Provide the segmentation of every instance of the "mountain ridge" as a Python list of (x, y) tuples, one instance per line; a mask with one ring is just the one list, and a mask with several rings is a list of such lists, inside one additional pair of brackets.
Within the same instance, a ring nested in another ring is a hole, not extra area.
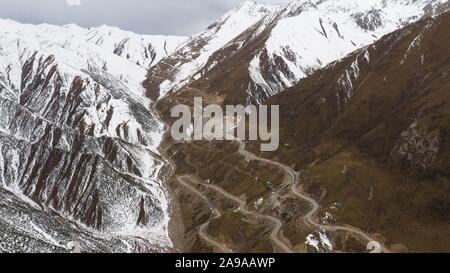
[[(227, 44), (215, 51), (204, 64), (200, 66), (194, 76), (185, 80), (183, 75), (177, 76), (178, 68), (164, 64), (158, 71), (158, 65), (150, 70), (146, 83), (147, 93), (155, 100), (161, 90), (173, 92), (191, 84), (195, 87), (216, 95), (228, 97), (228, 103), (259, 103), (291, 86), (314, 71), (337, 59), (341, 58), (355, 50), (372, 42), (384, 35), (437, 10), (443, 6), (448, 5), (448, 1), (433, 0), (409, 1), (368, 1), (362, 2), (326, 0), (328, 1), (294, 1), (284, 6), (278, 6), (262, 18), (236, 36)], [(162, 82), (151, 78), (153, 74), (164, 79), (170, 88), (162, 86)], [(370, 20), (376, 21), (372, 26), (363, 24), (372, 24)], [(232, 83), (229, 87), (225, 83)]]

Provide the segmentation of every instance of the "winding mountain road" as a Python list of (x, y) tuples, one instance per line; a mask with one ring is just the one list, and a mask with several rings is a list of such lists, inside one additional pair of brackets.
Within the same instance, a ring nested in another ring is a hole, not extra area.
[(206, 202), (213, 212), (214, 216), (214, 218), (209, 220), (200, 226), (199, 231), (199, 236), (209, 244), (214, 247), (218, 248), (219, 249), (224, 253), (232, 253), (233, 251), (223, 244), (218, 242), (211, 237), (207, 234), (206, 229), (208, 228), (210, 221), (218, 218), (222, 216), (220, 212), (208, 198), (203, 194), (195, 188), (193, 187), (188, 183), (184, 181), (187, 178), (184, 176), (182, 177), (177, 177), (178, 182), (186, 188), (188, 189), (197, 195)]
[[(281, 241), (278, 237), (279, 232), (283, 224), (280, 220), (274, 217), (246, 209), (245, 206), (247, 206), (246, 202), (221, 188), (218, 186), (210, 184), (202, 183), (197, 178), (190, 175), (186, 175), (178, 177), (178, 181), (183, 182), (183, 180), (189, 180), (193, 183), (209, 188), (219, 193), (228, 199), (229, 199), (238, 204), (240, 212), (248, 215), (252, 215), (256, 218), (262, 219), (264, 220), (268, 220), (273, 223), (275, 226), (271, 233), (270, 237), (273, 242), (282, 250), (287, 253), (294, 253), (285, 243)], [(185, 185), (187, 183), (182, 183)]]
[[(296, 172), (291, 168), (285, 165), (275, 161), (257, 156), (249, 151), (245, 150), (245, 143), (241, 140), (235, 138), (239, 145), (239, 150), (240, 154), (244, 156), (248, 160), (254, 160), (270, 164), (276, 166), (285, 171), (289, 175), (292, 182), (291, 187), (291, 191), (298, 197), (304, 200), (312, 205), (312, 209), (309, 213), (305, 215), (305, 221), (309, 224), (317, 228), (328, 231), (346, 231), (358, 235), (369, 242), (378, 242), (370, 236), (364, 232), (354, 227), (346, 226), (323, 225), (315, 221), (313, 218), (316, 213), (320, 207), (316, 200), (300, 192), (297, 188), (299, 177), (299, 173)], [(380, 247), (380, 251), (384, 253), (389, 253), (390, 251), (385, 247), (379, 243)]]
[[(349, 226), (327, 225), (322, 225), (314, 220), (314, 216), (320, 207), (316, 200), (300, 192), (297, 188), (299, 181), (299, 173), (295, 172), (292, 168), (281, 163), (268, 159), (260, 157), (244, 149), (246, 144), (241, 140), (233, 137), (235, 141), (239, 144), (239, 153), (248, 160), (255, 160), (273, 165), (285, 171), (289, 176), (291, 180), (291, 190), (294, 195), (304, 200), (310, 204), (313, 208), (303, 217), (306, 223), (319, 229), (327, 231), (346, 231), (357, 235), (369, 242), (376, 242), (380, 247), (380, 251), (384, 253), (391, 253), (388, 249), (366, 233), (354, 227)], [(265, 215), (245, 209), (246, 202), (219, 187), (215, 185), (207, 184), (200, 182), (190, 175), (186, 175), (176, 178), (181, 184), (205, 200), (212, 210), (215, 215), (214, 219), (221, 217), (221, 213), (209, 200), (206, 196), (183, 180), (188, 179), (194, 183), (203, 185), (220, 193), (227, 198), (239, 204), (240, 211), (246, 214), (251, 214), (258, 218), (267, 219), (276, 224), (271, 234), (271, 240), (285, 252), (290, 253), (294, 253), (286, 244), (279, 240), (278, 234), (282, 226), (281, 220), (269, 215)], [(226, 253), (232, 253), (233, 251), (223, 244), (216, 241), (208, 235), (206, 231), (211, 219), (199, 227), (199, 236), (212, 246), (217, 248)], [(165, 149), (160, 153), (168, 162), (173, 167), (169, 176), (174, 174), (175, 163), (170, 156), (167, 155)], [(168, 134), (169, 128), (166, 132)]]

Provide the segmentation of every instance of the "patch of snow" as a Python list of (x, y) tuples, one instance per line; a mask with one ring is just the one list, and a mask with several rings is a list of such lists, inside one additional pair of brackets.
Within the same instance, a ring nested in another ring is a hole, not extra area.
[(312, 247), (318, 251), (320, 251), (319, 246), (319, 241), (314, 234), (309, 234), (306, 239), (306, 240), (305, 244)]
[(329, 252), (333, 250), (332, 244), (330, 240), (327, 236), (324, 230), (320, 232), (319, 231), (317, 236), (315, 233), (309, 234), (306, 238), (305, 244), (313, 248), (318, 252), (323, 252), (321, 251)]
[(256, 202), (255, 200), (254, 205), (255, 209), (259, 209), (259, 207), (263, 204), (264, 200), (264, 198), (263, 197), (259, 198)]

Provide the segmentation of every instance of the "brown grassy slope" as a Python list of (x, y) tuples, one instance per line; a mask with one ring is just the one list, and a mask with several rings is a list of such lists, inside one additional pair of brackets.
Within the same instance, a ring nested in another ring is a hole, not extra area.
[(290, 145), (281, 147), (278, 153), (283, 160), (295, 164), (297, 169), (306, 169), (304, 179), (308, 179), (308, 185), (321, 184), (329, 190), (322, 203), (324, 206), (338, 199), (344, 206), (337, 214), (344, 222), (373, 231), (379, 230), (394, 242), (404, 243), (411, 251), (450, 251), (450, 245), (450, 82), (450, 16), (448, 12), (434, 18), (429, 18), (386, 36), (373, 45), (359, 51), (315, 73), (296, 86), (269, 100), (269, 104), (279, 104), (281, 108), (281, 141)]

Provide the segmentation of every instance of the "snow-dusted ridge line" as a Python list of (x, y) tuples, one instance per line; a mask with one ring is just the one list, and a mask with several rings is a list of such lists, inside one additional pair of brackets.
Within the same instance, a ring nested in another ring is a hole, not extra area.
[(235, 92), (249, 94), (247, 103), (260, 103), (269, 97), (290, 87), (316, 70), (366, 45), (370, 44), (384, 35), (418, 20), (424, 16), (433, 14), (449, 0), (369, 0), (365, 1), (343, 0), (298, 0), (278, 5), (265, 5), (250, 1), (246, 1), (220, 18), (203, 32), (192, 36), (171, 55), (163, 59), (161, 63), (151, 69), (146, 86), (149, 95), (154, 99), (163, 97), (168, 93), (180, 90), (194, 81), (201, 79), (209, 71), (213, 69), (235, 53), (253, 46), (257, 43), (261, 43), (256, 53), (252, 50), (254, 59), (248, 63), (248, 71), (251, 81)]
[[(247, 103), (261, 103), (266, 99), (294, 85), (300, 80), (315, 71), (380, 38), (384, 35), (403, 27), (418, 20), (424, 16), (435, 14), (449, 0), (369, 0), (365, 1), (343, 0), (299, 0), (275, 6), (259, 4), (251, 1), (246, 1), (220, 18), (203, 32), (192, 36), (171, 55), (163, 59), (161, 63), (151, 69), (146, 86), (148, 93), (154, 99), (179, 90), (193, 82), (200, 79), (209, 71), (217, 67), (240, 50), (253, 54), (253, 60), (248, 63), (249, 82), (236, 92), (249, 94)], [(258, 49), (254, 50), (255, 45)]]
[(153, 35), (137, 34), (133, 32), (120, 29), (121, 28), (106, 25), (102, 25), (97, 27), (85, 28), (79, 26), (75, 24), (69, 24), (61, 26), (49, 24), (40, 24), (36, 25), (30, 24), (24, 24), (8, 19), (0, 19), (1, 32), (6, 33), (26, 31), (32, 29), (38, 32), (44, 32), (56, 34), (53, 38), (74, 38), (80, 40), (80, 43), (88, 42), (89, 44), (96, 45), (102, 50), (107, 53), (113, 53), (141, 67), (146, 69), (155, 64), (160, 60), (175, 51), (179, 45), (183, 43), (188, 37), (183, 36), (163, 35)]

